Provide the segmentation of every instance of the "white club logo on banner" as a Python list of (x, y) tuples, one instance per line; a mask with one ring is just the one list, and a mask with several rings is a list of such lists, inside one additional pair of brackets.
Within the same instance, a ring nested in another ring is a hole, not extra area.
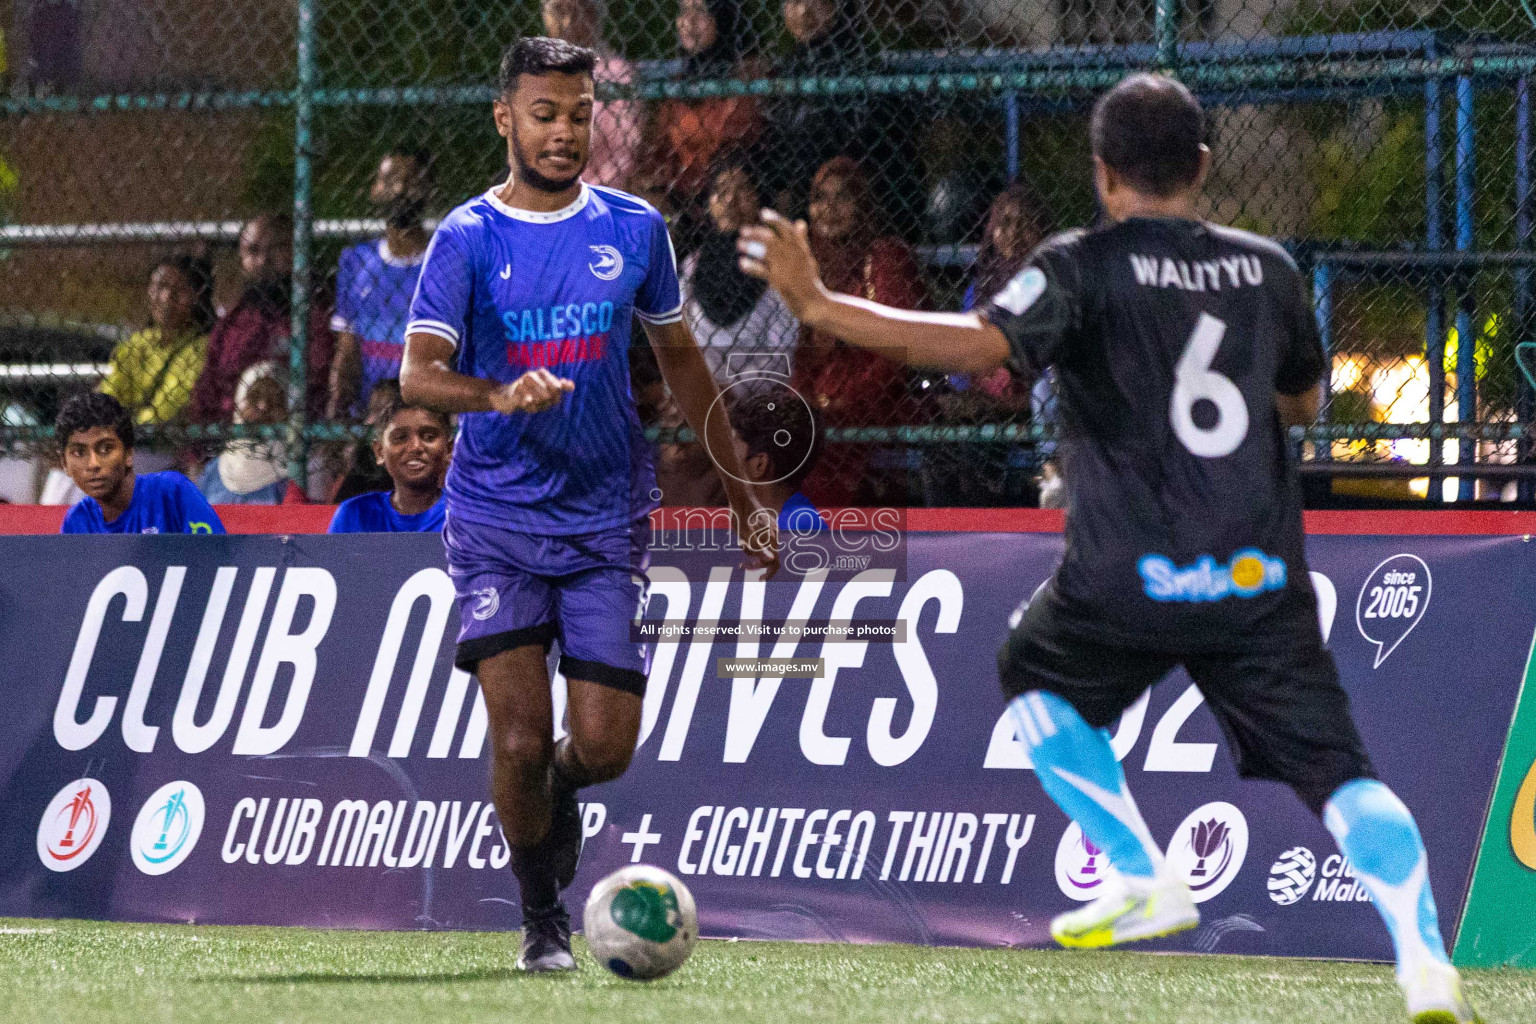
[(57, 872), (67, 872), (79, 867), (90, 859), (103, 840), (110, 821), (111, 798), (104, 784), (93, 778), (81, 778), (67, 784), (50, 801), (39, 823), (36, 845), (39, 858), (47, 869)]
[(133, 861), (140, 871), (149, 875), (166, 874), (184, 862), (196, 845), (204, 823), (205, 807), (203, 796), (195, 784), (184, 781), (174, 781), (156, 790), (143, 805), (136, 819), (130, 841), (130, 850)]
[(1224, 891), (1240, 871), (1246, 856), (1250, 832), (1242, 812), (1231, 803), (1217, 801), (1203, 805), (1187, 816), (1173, 834), (1166, 852), (1168, 863), (1188, 884), (1195, 903), (1205, 902)]

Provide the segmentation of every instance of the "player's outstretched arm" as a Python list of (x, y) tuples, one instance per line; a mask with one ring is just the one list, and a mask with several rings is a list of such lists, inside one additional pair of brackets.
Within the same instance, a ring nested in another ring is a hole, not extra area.
[(677, 401), (690, 428), (702, 439), (721, 479), (737, 524), (748, 568), (765, 569), (764, 579), (771, 579), (778, 569), (779, 553), (776, 516), (759, 502), (738, 459), (727, 412), (719, 399), (718, 389), (688, 325), (680, 321), (668, 324), (644, 325), (666, 385)]
[(558, 403), (565, 394), (575, 389), (572, 381), (556, 376), (543, 368), (529, 371), (508, 385), (458, 373), (449, 367), (454, 351), (454, 344), (441, 336), (417, 332), (407, 336), (400, 380), (402, 397), (408, 403), (450, 413), (495, 411), (508, 415), (542, 412)]
[(1009, 356), (1008, 343), (1001, 331), (975, 314), (928, 313), (903, 310), (828, 290), (823, 284), (809, 246), (805, 222), (792, 223), (772, 210), (763, 210), (761, 224), (743, 228), (738, 242), (741, 270), (766, 281), (781, 294), (801, 323), (861, 347), (876, 349), (918, 367), (964, 372), (982, 372), (1000, 366)]

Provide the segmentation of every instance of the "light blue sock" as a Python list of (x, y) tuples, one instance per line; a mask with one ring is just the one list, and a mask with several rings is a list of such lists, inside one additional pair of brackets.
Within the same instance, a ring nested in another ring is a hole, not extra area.
[(1046, 691), (1032, 691), (1015, 698), (1009, 705), (1016, 727), (1028, 747), (1040, 784), (1060, 809), (1079, 824), (1087, 838), (1108, 854), (1111, 862), (1120, 874), (1149, 880), (1161, 871), (1164, 860), (1131, 796), (1105, 731), (1091, 727), (1065, 699)]
[(1449, 963), (1441, 934), (1427, 871), (1427, 856), (1418, 828), (1409, 810), (1387, 786), (1377, 780), (1361, 778), (1342, 785), (1324, 806), (1324, 821), (1358, 878), (1371, 895), (1388, 928), (1400, 967), (1417, 963), (1427, 957), (1441, 963)]

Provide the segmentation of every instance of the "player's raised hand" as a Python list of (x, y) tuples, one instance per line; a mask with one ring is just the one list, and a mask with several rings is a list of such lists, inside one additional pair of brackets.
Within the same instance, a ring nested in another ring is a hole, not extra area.
[(505, 415), (528, 414), (545, 411), (558, 403), (564, 395), (573, 391), (575, 386), (571, 380), (559, 377), (543, 367), (527, 372), (513, 382), (491, 392), (490, 399), (493, 410)]
[(808, 239), (808, 229), (804, 220), (792, 222), (769, 208), (761, 211), (761, 223), (741, 228), (738, 238), (739, 265), (743, 272), (762, 279), (779, 292), (796, 317), (805, 322), (808, 308), (826, 295)]

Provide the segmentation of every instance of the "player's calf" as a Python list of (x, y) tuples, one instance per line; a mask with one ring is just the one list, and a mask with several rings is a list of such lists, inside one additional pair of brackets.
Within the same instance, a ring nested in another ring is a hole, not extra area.
[(1358, 778), (1339, 787), (1324, 806), (1324, 821), (1388, 926), (1397, 957), (1397, 977), (1407, 1000), (1410, 1017), (1419, 1024), (1468, 1024), (1478, 1019), (1461, 989), (1459, 975), (1449, 961), (1439, 927), (1437, 912), (1429, 881), (1427, 855), (1417, 826), (1407, 807), (1386, 785), (1374, 779)]

